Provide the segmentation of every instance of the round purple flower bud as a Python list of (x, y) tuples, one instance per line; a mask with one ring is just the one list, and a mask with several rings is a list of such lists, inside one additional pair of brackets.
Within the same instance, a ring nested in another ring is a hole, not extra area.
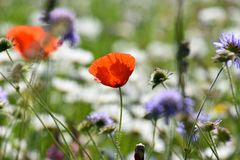
[(61, 36), (62, 37), (60, 42), (62, 43), (62, 42), (66, 40), (70, 42), (71, 45), (73, 45), (79, 42), (79, 37), (75, 29), (75, 16), (73, 12), (67, 9), (63, 8), (59, 8), (52, 10), (49, 14), (49, 18), (47, 23), (50, 25), (50, 29), (53, 33)]
[(99, 127), (105, 127), (109, 126), (113, 124), (113, 121), (106, 113), (102, 112), (94, 112), (90, 114), (87, 118), (87, 120), (91, 122), (93, 124), (97, 125)]
[(189, 114), (192, 113), (193, 101), (189, 98), (183, 98), (182, 96), (177, 90), (173, 89), (167, 89), (169, 90), (164, 90), (162, 91), (154, 97), (148, 102), (147, 102), (145, 106), (148, 113), (149, 115), (150, 113), (150, 118), (158, 119), (160, 116), (164, 116), (165, 118), (166, 123), (168, 123), (170, 117), (171, 117), (181, 112)]

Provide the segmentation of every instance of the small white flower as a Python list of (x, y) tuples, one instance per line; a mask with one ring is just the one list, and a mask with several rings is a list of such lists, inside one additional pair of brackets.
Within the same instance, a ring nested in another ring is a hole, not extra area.
[(93, 17), (83, 17), (79, 19), (76, 22), (76, 29), (79, 34), (83, 36), (85, 36), (91, 39), (93, 39), (97, 37), (101, 32), (102, 30), (102, 26), (101, 22), (97, 19)]
[(198, 15), (198, 19), (204, 24), (209, 25), (209, 24), (211, 25), (212, 24), (224, 22), (226, 19), (226, 13), (224, 9), (220, 7), (208, 7), (210, 8), (205, 8), (200, 11)]

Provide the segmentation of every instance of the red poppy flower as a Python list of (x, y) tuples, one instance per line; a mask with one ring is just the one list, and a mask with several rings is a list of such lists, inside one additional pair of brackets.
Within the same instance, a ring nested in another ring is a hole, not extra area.
[(14, 47), (24, 58), (28, 60), (31, 59), (47, 59), (50, 54), (53, 51), (58, 47), (58, 42), (57, 38), (56, 38), (49, 33), (45, 31), (42, 27), (38, 26), (17, 26), (10, 29), (7, 34), (7, 38), (12, 41), (13, 39)]
[(119, 53), (115, 52), (117, 53), (110, 53), (98, 59), (92, 63), (88, 70), (96, 79), (104, 85), (116, 88), (123, 86), (128, 80), (134, 69), (135, 65), (135, 58), (129, 54), (123, 53)]

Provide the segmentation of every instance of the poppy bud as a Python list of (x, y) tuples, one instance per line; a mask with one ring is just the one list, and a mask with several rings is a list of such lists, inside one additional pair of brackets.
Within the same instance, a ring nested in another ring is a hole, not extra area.
[(140, 143), (136, 145), (135, 150), (134, 159), (137, 160), (144, 160), (144, 156), (145, 146), (142, 144)]

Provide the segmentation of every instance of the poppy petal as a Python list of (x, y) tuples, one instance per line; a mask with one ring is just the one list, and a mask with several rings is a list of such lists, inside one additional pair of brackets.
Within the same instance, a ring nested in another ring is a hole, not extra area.
[(104, 85), (109, 86), (115, 88), (123, 86), (128, 80), (134, 69), (135, 65), (135, 58), (129, 54), (126, 53), (112, 52), (96, 60), (89, 68), (89, 72)]
[(14, 48), (26, 59), (47, 58), (53, 50), (54, 51), (58, 46), (58, 40), (49, 33), (45, 31), (42, 27), (38, 26), (17, 26), (10, 29), (7, 34), (7, 38), (14, 41)]

